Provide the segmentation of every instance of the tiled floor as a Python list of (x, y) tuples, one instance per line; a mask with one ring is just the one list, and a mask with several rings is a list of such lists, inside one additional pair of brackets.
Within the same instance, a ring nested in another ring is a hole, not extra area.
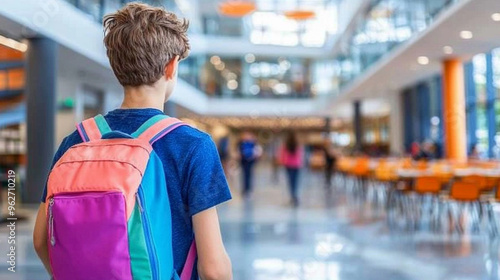
[[(429, 233), (422, 233), (414, 235), (389, 232), (383, 220), (363, 217), (358, 210), (346, 207), (342, 196), (335, 193), (325, 191), (319, 174), (302, 174), (302, 206), (298, 209), (293, 209), (287, 206), (287, 195), (284, 177), (277, 183), (273, 183), (268, 168), (261, 167), (258, 171), (256, 181), (257, 187), (251, 200), (245, 201), (238, 197), (236, 187), (233, 201), (219, 208), (222, 228), (226, 246), (232, 260), (235, 280), (366, 280), (386, 279), (397, 280), (496, 280), (500, 278), (498, 258), (500, 253), (498, 243), (489, 243), (485, 236), (461, 237), (436, 236)], [(0, 261), (0, 279), (21, 279), (38, 280), (47, 279), (32, 249), (31, 238), (32, 222), (26, 222), (18, 228), (18, 265), (16, 273), (7, 272), (6, 261)], [(0, 238), (0, 258), (6, 254), (7, 246), (5, 238)], [(5, 236), (6, 228), (1, 228), (0, 236)]]

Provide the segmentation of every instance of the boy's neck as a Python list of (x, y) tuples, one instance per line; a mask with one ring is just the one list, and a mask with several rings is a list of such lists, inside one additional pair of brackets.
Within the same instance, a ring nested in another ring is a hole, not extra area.
[(130, 109), (153, 108), (163, 111), (164, 102), (165, 98), (165, 94), (160, 90), (155, 87), (147, 86), (142, 86), (138, 87), (124, 87), (124, 99), (120, 107), (122, 109)]

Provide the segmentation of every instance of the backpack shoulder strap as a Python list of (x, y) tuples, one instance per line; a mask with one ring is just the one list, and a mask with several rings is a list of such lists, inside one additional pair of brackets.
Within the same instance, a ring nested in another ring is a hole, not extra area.
[(176, 128), (187, 124), (183, 122), (178, 119), (164, 115), (157, 115), (152, 117), (142, 125), (141, 125), (137, 131), (132, 134), (132, 137), (142, 139), (148, 141), (151, 145), (162, 137), (170, 132)]
[(103, 116), (100, 114), (92, 118), (87, 119), (80, 123), (76, 126), (79, 133), (83, 141), (86, 142), (101, 139), (102, 135), (106, 133), (111, 131), (111, 129), (106, 121)]
[(195, 241), (193, 241), (190, 247), (185, 264), (180, 276), (180, 280), (191, 280), (193, 271), (194, 269), (197, 256), (197, 252), (196, 245)]

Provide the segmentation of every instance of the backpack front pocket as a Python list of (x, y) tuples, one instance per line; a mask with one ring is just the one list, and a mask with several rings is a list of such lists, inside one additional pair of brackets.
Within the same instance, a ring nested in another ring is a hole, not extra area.
[(48, 218), (48, 240), (52, 271), (56, 280), (64, 280), (68, 279), (75, 280), (115, 280), (132, 280), (129, 252), (125, 198), (121, 192), (84, 192), (82, 193), (68, 193), (56, 195), (49, 199)]

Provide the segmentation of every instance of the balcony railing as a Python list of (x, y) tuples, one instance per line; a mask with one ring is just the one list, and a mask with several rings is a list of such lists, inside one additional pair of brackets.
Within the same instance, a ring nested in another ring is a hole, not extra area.
[[(124, 5), (129, 2), (133, 2), (133, 0), (65, 0), (87, 14), (97, 22), (101, 22), (104, 15), (115, 11)], [(170, 10), (176, 11), (177, 7), (174, 0), (142, 0), (141, 2), (157, 6), (163, 6)]]
[[(328, 94), (333, 95), (339, 93), (344, 87), (352, 82), (383, 57), (430, 26), (442, 11), (460, 0), (371, 0), (367, 9), (355, 22), (354, 32), (338, 35), (339, 39), (346, 43), (343, 52), (336, 54), (333, 58), (320, 60), (297, 59), (285, 57), (267, 58), (252, 58), (252, 53), (244, 57), (221, 59), (225, 61), (211, 61), (214, 56), (197, 55), (191, 57), (180, 63), (179, 77), (210, 96), (225, 98), (307, 98)], [(244, 19), (236, 19), (224, 18), (217, 15), (211, 17), (202, 15), (202, 27), (200, 31), (205, 34), (241, 37), (250, 36), (254, 30), (251, 16)], [(102, 20), (103, 15), (115, 11), (130, 0), (66, 0), (87, 14), (98, 22)], [(146, 0), (142, 2), (165, 7), (175, 12), (179, 12), (175, 0)], [(315, 38), (305, 41), (302, 33), (293, 33), (301, 46), (314, 45)], [(317, 51), (327, 51), (322, 48)], [(263, 27), (262, 32), (268, 29)]]
[(441, 13), (442, 11), (461, 0), (372, 0), (368, 10), (360, 18), (354, 32), (344, 41), (349, 42), (349, 46), (344, 53), (339, 54), (332, 62), (333, 67), (334, 66), (340, 89), (349, 84), (363, 73), (371, 66), (398, 47), (430, 26)]

